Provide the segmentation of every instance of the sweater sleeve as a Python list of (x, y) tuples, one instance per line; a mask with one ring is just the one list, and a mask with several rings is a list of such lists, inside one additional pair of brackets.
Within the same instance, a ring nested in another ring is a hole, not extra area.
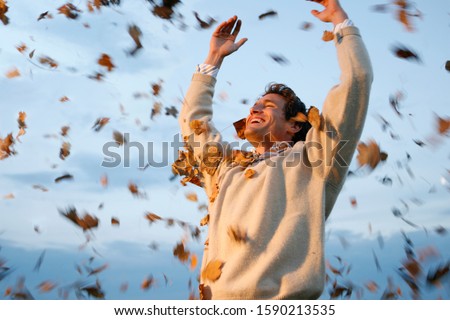
[(214, 89), (216, 79), (212, 76), (206, 74), (194, 73), (190, 86), (184, 98), (179, 120), (182, 135), (184, 140), (193, 153), (196, 162), (204, 178), (204, 184), (208, 197), (212, 192), (212, 186), (215, 180), (213, 179), (222, 158), (224, 152), (221, 134), (217, 131), (212, 122), (212, 118), (213, 112), (212, 108)]
[(352, 26), (341, 29), (335, 35), (335, 43), (339, 65), (341, 70), (340, 83), (332, 88), (325, 99), (322, 111), (322, 119), (320, 128), (313, 128), (308, 132), (305, 143), (308, 148), (308, 158), (316, 173), (321, 175), (332, 188), (338, 192), (344, 181), (351, 160), (362, 132), (367, 112), (370, 90), (373, 77), (371, 63), (358, 29)]

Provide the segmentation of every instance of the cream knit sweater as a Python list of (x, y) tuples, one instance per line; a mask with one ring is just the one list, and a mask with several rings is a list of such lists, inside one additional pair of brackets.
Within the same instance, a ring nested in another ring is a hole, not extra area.
[[(338, 60), (341, 70), (340, 83), (331, 89), (322, 108), (323, 121), (320, 129), (312, 128), (308, 133), (305, 142), (297, 142), (293, 147), (277, 155), (249, 165), (256, 172), (252, 178), (245, 178), (243, 167), (230, 165), (224, 160), (213, 174), (204, 173), (204, 186), (208, 196), (212, 195), (216, 186), (220, 189), (216, 198), (209, 206), (208, 240), (205, 246), (202, 268), (212, 261), (219, 261), (223, 263), (220, 276), (217, 280), (202, 279), (204, 297), (215, 299), (317, 299), (323, 290), (325, 277), (324, 252), (324, 225), (342, 187), (351, 160), (362, 131), (367, 111), (372, 75), (370, 60), (357, 28), (350, 26), (342, 29), (335, 37)], [(212, 101), (216, 79), (202, 74), (194, 74), (189, 90), (186, 94), (180, 117), (180, 124), (183, 136), (190, 136), (198, 144), (193, 148), (196, 159), (202, 162), (204, 153), (202, 147), (209, 141), (221, 142), (221, 137), (212, 124)], [(195, 135), (190, 125), (192, 120), (200, 120), (209, 124), (211, 130)], [(245, 235), (244, 241), (236, 241), (229, 233), (230, 228)]]

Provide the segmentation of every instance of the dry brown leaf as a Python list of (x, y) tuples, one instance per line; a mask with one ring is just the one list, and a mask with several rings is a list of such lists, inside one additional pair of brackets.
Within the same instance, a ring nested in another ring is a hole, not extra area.
[(23, 43), (17, 46), (16, 47), (17, 50), (21, 53), (23, 53), (27, 51), (28, 49), (27, 45)]
[(95, 123), (92, 128), (94, 131), (98, 132), (108, 123), (109, 123), (110, 118), (106, 117), (97, 118), (97, 119)]
[(310, 30), (313, 26), (313, 24), (309, 22), (303, 22), (300, 27), (300, 29), (306, 31)]
[(88, 274), (88, 276), (97, 274), (102, 272), (108, 268), (109, 266), (106, 262), (105, 264), (97, 268), (93, 269), (90, 270)]
[(156, 97), (159, 96), (162, 86), (162, 80), (160, 80), (159, 83), (152, 83), (151, 86), (152, 90), (152, 94)]
[(65, 174), (63, 175), (56, 178), (55, 177), (55, 181), (54, 179), (55, 183), (58, 183), (63, 180), (72, 180), (73, 178), (74, 177), (70, 174)]
[(64, 96), (60, 98), (59, 101), (63, 103), (66, 102), (68, 102), (70, 99), (66, 96)]
[(69, 19), (76, 19), (79, 17), (79, 13), (82, 12), (76, 6), (70, 3), (66, 3), (66, 4), (58, 8), (59, 14), (63, 14), (64, 15)]
[(155, 283), (155, 280), (153, 276), (151, 275), (146, 278), (145, 278), (141, 284), (141, 289), (146, 290), (150, 289)]
[(207, 123), (201, 120), (192, 120), (189, 125), (190, 125), (190, 127), (194, 132), (196, 135), (200, 135), (202, 133), (207, 132), (209, 131), (209, 127)]
[(444, 135), (450, 130), (450, 118), (442, 118), (438, 116), (436, 116), (437, 118), (437, 125), (439, 134)]
[(322, 36), (322, 40), (326, 42), (331, 41), (334, 39), (334, 33), (330, 31), (326, 31), (328, 30), (324, 31)]
[(7, 25), (9, 23), (9, 19), (6, 15), (7, 10), (8, 12), (9, 7), (5, 4), (8, 2), (4, 0), (0, 0), (0, 19), (4, 25)]
[(15, 77), (20, 77), (20, 71), (16, 68), (12, 69), (11, 70), (6, 72), (6, 76), (8, 79), (17, 78)]
[(84, 231), (86, 231), (93, 228), (97, 228), (99, 223), (99, 222), (98, 218), (87, 213), (85, 213), (85, 214), (82, 218), (78, 216), (77, 210), (73, 207), (69, 207), (68, 209), (64, 210), (58, 209), (59, 212), (65, 217), (70, 220)]
[(155, 102), (151, 111), (151, 114), (150, 119), (153, 120), (153, 117), (160, 114), (161, 113), (162, 105), (160, 102)]
[(366, 165), (373, 169), (378, 165), (381, 160), (380, 148), (376, 142), (372, 140), (370, 140), (368, 144), (363, 143), (365, 142), (360, 142), (357, 147), (358, 152), (357, 159), (360, 166), (366, 166)]
[(118, 131), (114, 130), (116, 131), (113, 131), (113, 137), (116, 143), (120, 146), (127, 143), (127, 140), (124, 138), (123, 134)]
[(48, 65), (51, 68), (56, 68), (58, 67), (58, 63), (53, 59), (47, 56), (42, 56), (39, 58), (39, 62), (44, 65)]
[(214, 261), (210, 261), (202, 271), (201, 275), (202, 279), (207, 280), (214, 282), (220, 278), (222, 271), (223, 266), (224, 264), (222, 261), (218, 260), (212, 260)]
[(62, 129), (61, 130), (60, 135), (64, 137), (66, 137), (68, 134), (69, 129), (70, 131), (70, 126), (64, 126), (60, 128)]
[(233, 123), (233, 125), (236, 131), (239, 138), (241, 139), (245, 139), (246, 117)]
[(188, 192), (190, 193), (186, 193), (185, 195), (187, 199), (191, 201), (196, 202), (198, 201), (198, 197), (196, 193), (192, 192)]
[(163, 219), (159, 216), (153, 213), (147, 212), (145, 216), (146, 219), (150, 221), (150, 223), (152, 223), (158, 220), (162, 220)]
[(140, 198), (146, 198), (146, 196), (145, 192), (141, 192), (136, 184), (132, 182), (129, 182), (128, 187), (129, 191), (131, 192), (133, 196)]
[(111, 58), (109, 55), (103, 53), (99, 59), (97, 61), (100, 66), (106, 67), (109, 72), (111, 72), (115, 67), (116, 66), (112, 63)]
[(298, 112), (296, 116), (291, 118), (293, 120), (297, 122), (303, 122), (301, 123), (308, 122), (308, 118), (304, 113), (300, 112)]
[(250, 168), (249, 168), (245, 170), (244, 174), (245, 178), (249, 179), (255, 176), (256, 172), (256, 171)]
[(179, 259), (182, 263), (186, 262), (188, 260), (190, 253), (187, 249), (186, 251), (184, 244), (181, 242), (179, 243), (177, 243), (177, 244), (173, 250), (173, 255)]
[(316, 107), (312, 106), (311, 106), (308, 111), (308, 121), (311, 125), (314, 128), (318, 130), (321, 128), (322, 120), (322, 116), (321, 116), (319, 111)]
[(12, 134), (13, 133), (9, 133), (4, 139), (0, 137), (0, 160), (6, 159), (8, 157), (17, 153), (15, 151), (13, 148), (15, 142), (13, 137)]
[(268, 17), (274, 17), (278, 15), (276, 11), (272, 10), (270, 10), (264, 13), (259, 15), (258, 18), (260, 20), (264, 19)]
[(12, 193), (10, 193), (2, 197), (5, 199), (10, 200), (15, 198), (14, 194)]
[(62, 147), (61, 145), (59, 157), (63, 160), (65, 160), (70, 154), (70, 152), (71, 144), (67, 142), (63, 142)]
[(112, 217), (111, 220), (111, 225), (115, 225), (119, 226), (120, 224), (120, 220), (118, 218)]
[(133, 55), (132, 56), (136, 54), (136, 52), (142, 48), (143, 48), (140, 38), (142, 35), (142, 33), (139, 27), (135, 25), (130, 25), (128, 28), (128, 32), (129, 34), (132, 38), (135, 43), (135, 48), (134, 48), (127, 53), (131, 55)]
[(204, 216), (200, 221), (200, 226), (204, 226), (208, 224), (209, 223), (210, 215), (208, 214)]

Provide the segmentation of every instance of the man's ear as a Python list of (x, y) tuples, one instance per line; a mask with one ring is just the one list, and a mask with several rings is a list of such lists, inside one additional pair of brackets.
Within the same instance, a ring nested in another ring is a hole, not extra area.
[(296, 134), (298, 132), (302, 129), (302, 125), (297, 122), (293, 120), (290, 120), (288, 124), (288, 133), (292, 135)]

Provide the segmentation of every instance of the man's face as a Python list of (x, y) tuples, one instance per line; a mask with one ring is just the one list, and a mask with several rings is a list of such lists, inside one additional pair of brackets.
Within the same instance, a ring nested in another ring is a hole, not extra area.
[(292, 138), (293, 133), (295, 133), (293, 126), (293, 122), (285, 119), (284, 106), (286, 102), (285, 98), (278, 94), (270, 93), (260, 98), (250, 109), (250, 113), (246, 119), (245, 138), (253, 144), (261, 142), (290, 141)]

